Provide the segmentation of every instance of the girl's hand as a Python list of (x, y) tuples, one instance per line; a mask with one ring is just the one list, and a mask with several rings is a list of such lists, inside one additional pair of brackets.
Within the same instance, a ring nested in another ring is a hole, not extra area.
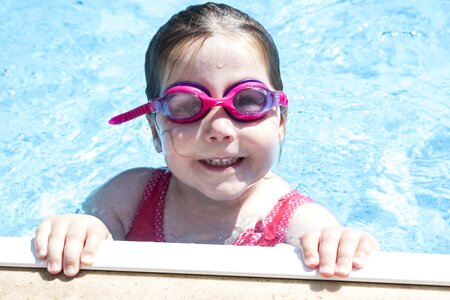
[(365, 232), (353, 229), (338, 227), (330, 227), (320, 231), (314, 231), (303, 234), (300, 238), (300, 244), (303, 253), (304, 261), (307, 267), (314, 269), (318, 268), (321, 275), (327, 278), (336, 275), (340, 277), (347, 277), (353, 268), (362, 268), (372, 253), (378, 250), (378, 245), (374, 237)]
[(71, 277), (76, 275), (80, 269), (80, 264), (91, 265), (95, 254), (103, 240), (110, 240), (113, 238), (104, 223), (97, 218), (89, 215), (75, 214), (73, 215), (66, 215), (52, 216), (47, 218), (41, 222), (36, 231), (35, 246), (37, 256), (41, 259), (47, 259), (47, 268), (50, 273), (57, 274), (63, 269), (65, 275)]

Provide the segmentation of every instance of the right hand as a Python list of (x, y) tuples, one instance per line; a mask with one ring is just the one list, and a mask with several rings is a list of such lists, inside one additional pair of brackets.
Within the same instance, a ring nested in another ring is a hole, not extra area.
[(93, 216), (80, 214), (70, 214), (68, 215), (59, 215), (49, 217), (42, 221), (36, 230), (35, 243), (36, 254), (41, 259), (47, 259), (47, 268), (50, 273), (56, 274), (64, 270), (64, 274), (69, 277), (75, 276), (79, 272), (81, 264), (88, 265), (92, 265), (96, 253), (102, 241), (107, 240), (112, 240), (112, 236), (104, 223), (99, 219)]

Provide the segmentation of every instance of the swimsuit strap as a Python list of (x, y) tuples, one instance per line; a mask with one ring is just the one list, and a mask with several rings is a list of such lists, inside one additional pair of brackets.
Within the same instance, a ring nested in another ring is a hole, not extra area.
[(290, 220), (293, 214), (298, 207), (306, 203), (313, 203), (313, 200), (300, 194), (295, 190), (293, 190), (281, 198), (279, 200), (269, 213), (264, 220), (259, 220), (256, 224), (254, 228), (250, 228), (243, 232), (233, 244), (236, 245), (247, 245), (270, 246), (274, 246), (277, 244), (285, 242), (286, 231)]
[(170, 180), (172, 173), (166, 168), (159, 168), (153, 171), (145, 188), (143, 198), (138, 209), (137, 210), (128, 234), (126, 236), (126, 240), (131, 241), (145, 241), (164, 242), (163, 222), (164, 210), (164, 199)]

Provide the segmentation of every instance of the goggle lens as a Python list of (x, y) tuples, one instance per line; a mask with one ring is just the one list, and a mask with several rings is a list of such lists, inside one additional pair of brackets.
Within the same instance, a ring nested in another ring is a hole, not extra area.
[(233, 103), (236, 110), (243, 114), (249, 115), (262, 113), (267, 105), (268, 100), (267, 98), (267, 94), (265, 94), (261, 91), (252, 89), (247, 89), (239, 92), (234, 96)]
[(180, 92), (172, 94), (166, 95), (164, 98), (164, 103), (166, 107), (168, 117), (175, 120), (188, 119), (193, 117), (201, 111), (202, 105), (202, 101), (195, 95), (191, 93)]

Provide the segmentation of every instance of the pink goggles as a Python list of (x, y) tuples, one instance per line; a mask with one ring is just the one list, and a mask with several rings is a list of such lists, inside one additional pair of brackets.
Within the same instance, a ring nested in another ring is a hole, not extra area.
[(182, 82), (168, 88), (162, 97), (151, 99), (147, 103), (125, 113), (113, 117), (109, 122), (111, 124), (119, 124), (133, 119), (145, 114), (154, 113), (160, 113), (167, 117), (172, 121), (179, 123), (187, 123), (196, 121), (205, 116), (211, 107), (218, 106), (224, 107), (225, 111), (234, 119), (241, 121), (249, 121), (258, 119), (264, 117), (273, 107), (280, 106), (288, 106), (288, 100), (284, 92), (280, 91), (270, 91), (266, 85), (259, 81), (255, 80), (245, 80), (237, 83), (227, 90), (223, 98), (213, 98), (208, 95), (205, 89), (195, 83), (187, 82)]

